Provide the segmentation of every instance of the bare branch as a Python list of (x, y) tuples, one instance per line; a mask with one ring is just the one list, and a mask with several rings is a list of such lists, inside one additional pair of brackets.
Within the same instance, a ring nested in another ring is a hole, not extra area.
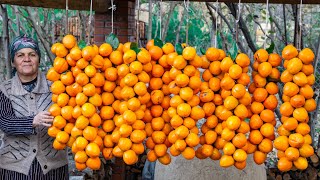
[[(230, 24), (228, 20), (226, 18), (222, 13), (221, 11), (218, 11), (218, 15), (221, 17), (228, 27), (231, 32), (233, 32), (233, 28)], [(216, 7), (213, 6), (212, 3), (206, 2), (206, 4), (216, 11)]]
[(175, 8), (176, 7), (178, 3), (176, 2), (170, 2), (170, 5), (169, 12), (165, 14), (168, 14), (166, 22), (165, 21), (164, 26), (162, 30), (162, 41), (164, 41), (167, 35), (168, 27), (169, 29), (169, 24), (170, 20)]
[[(257, 48), (256, 48), (251, 36), (250, 37), (250, 33), (242, 17), (240, 17), (239, 20), (239, 28), (241, 29), (244, 36), (248, 44), (248, 45), (252, 52), (256, 52), (257, 50)], [(231, 13), (236, 20), (237, 13), (237, 9), (235, 8), (235, 4), (233, 3), (225, 3), (228, 7)]]
[(14, 11), (16, 16), (16, 19), (17, 31), (19, 34), (20, 30), (20, 19), (18, 11), (18, 7), (16, 6), (12, 6), (14, 7)]
[[(287, 42), (286, 41), (284, 33), (283, 33), (281, 28), (280, 27), (279, 23), (277, 22), (275, 18), (273, 18), (272, 21), (272, 22), (278, 30), (280, 34), (280, 35), (282, 38), (283, 39), (279, 42), (283, 42), (284, 44), (285, 46)], [(275, 16), (273, 15), (271, 10), (270, 9), (270, 5), (268, 9), (270, 17), (273, 17)]]
[(27, 11), (31, 17), (32, 18), (27, 17), (26, 19), (30, 22), (31, 22), (38, 36), (44, 47), (51, 62), (52, 64), (53, 62), (54, 56), (51, 52), (50, 43), (49, 45), (48, 37), (42, 34), (41, 28), (38, 26), (36, 21), (35, 20), (35, 15), (33, 10), (29, 7), (26, 8)]
[(266, 34), (265, 30), (264, 30), (259, 22), (255, 19), (253, 21), (257, 24), (263, 33), (263, 34), (267, 36), (267, 38), (268, 38), (272, 41), (274, 41), (273, 38)]
[[(221, 17), (228, 27), (234, 38), (235, 38), (235, 34), (232, 32), (234, 32), (233, 29), (235, 28), (232, 28), (229, 22), (226, 18), (219, 9), (218, 14), (220, 17)], [(241, 52), (246, 52), (243, 46), (240, 42), (237, 42), (238, 47), (239, 47)], [(209, 5), (212, 9), (216, 10), (216, 7), (213, 6), (212, 3), (210, 3), (206, 2), (207, 5), (208, 3), (208, 7)]]
[(315, 69), (314, 74), (316, 78), (316, 72), (318, 71), (317, 67), (318, 69), (318, 65), (320, 54), (320, 33), (318, 37), (318, 41), (317, 48), (315, 54), (315, 59), (313, 63), (314, 69), (314, 71)]
[(10, 20), (8, 20), (8, 25), (9, 29), (13, 32), (14, 36), (19, 36), (19, 35), (18, 31), (15, 30), (12, 25), (12, 21)]
[(214, 15), (212, 8), (210, 8), (209, 3), (206, 3), (206, 6), (209, 11), (210, 15), (211, 15), (212, 25), (213, 28), (209, 28), (211, 37), (211, 46), (215, 45), (214, 44), (214, 39), (213, 37), (217, 35), (213, 32), (217, 30), (216, 23), (217, 20), (215, 16)]

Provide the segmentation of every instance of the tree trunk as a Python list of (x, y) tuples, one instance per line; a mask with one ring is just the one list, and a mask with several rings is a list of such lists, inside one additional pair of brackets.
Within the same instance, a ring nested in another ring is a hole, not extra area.
[[(249, 47), (253, 53), (257, 51), (257, 48), (256, 48), (251, 36), (250, 37), (250, 33), (247, 26), (246, 25), (242, 17), (240, 17), (239, 22), (239, 27), (241, 30), (246, 40)], [(228, 7), (231, 13), (236, 20), (237, 15), (237, 11), (235, 7), (235, 4), (233, 3), (226, 3), (226, 4)]]
[(164, 26), (162, 30), (162, 39), (160, 40), (165, 41), (168, 31), (169, 25), (170, 20), (172, 15), (174, 11), (176, 6), (177, 6), (177, 2), (170, 2), (170, 5), (169, 12), (165, 14), (168, 14), (166, 22), (165, 21)]
[(49, 32), (51, 35), (51, 41), (50, 39), (51, 44), (54, 44), (56, 40), (55, 39), (55, 22), (54, 11), (51, 10), (50, 13), (51, 13), (51, 17), (50, 21), (51, 21), (50, 25)]
[(297, 13), (298, 11), (298, 6), (296, 5), (292, 5), (292, 9), (294, 21), (294, 39), (293, 43), (295, 47), (298, 47), (299, 31), (299, 26)]
[(15, 34), (15, 36), (18, 36), (20, 33), (20, 28), (21, 30), (20, 25), (21, 27), (20, 22), (20, 17), (19, 13), (18, 8), (17, 6), (13, 6), (16, 17), (16, 20), (17, 30)]
[(176, 39), (175, 44), (178, 44), (179, 42), (180, 35), (181, 27), (183, 23), (183, 18), (185, 14), (186, 11), (184, 7), (183, 9), (183, 12), (181, 17), (180, 22), (178, 26), (178, 28), (176, 32)]
[(288, 45), (287, 33), (286, 18), (286, 11), (285, 4), (282, 5), (283, 9), (283, 16), (284, 30), (284, 35), (285, 45)]
[[(155, 32), (154, 38), (156, 38), (158, 35), (158, 31), (160, 26), (160, 32), (159, 34), (161, 35), (161, 29), (162, 23), (160, 20), (160, 24), (159, 26), (158, 20), (156, 20), (156, 28), (154, 32)], [(158, 16), (161, 16), (160, 6), (160, 2), (158, 3), (159, 5), (159, 12), (158, 12), (160, 15), (155, 15), (159, 17), (156, 18), (159, 19), (161, 18)]]
[(2, 51), (4, 51), (4, 55), (6, 71), (5, 79), (10, 79), (12, 76), (12, 71), (11, 60), (9, 58), (9, 39), (8, 22), (8, 16), (7, 12), (6, 5), (1, 5), (0, 12), (1, 10), (2, 17), (3, 21), (2, 19), (3, 25), (2, 24), (3, 38), (3, 47)]
[(148, 26), (148, 30), (147, 35), (148, 41), (152, 39), (152, 11), (153, 9), (152, 2), (153, 4), (152, 0), (149, 0), (149, 13)]
[[(206, 3), (206, 6), (209, 11), (211, 17), (212, 23), (212, 28), (209, 28), (210, 34), (210, 38), (211, 36), (210, 40), (212, 48), (215, 44), (213, 43), (215, 43), (215, 39), (217, 34), (214, 33), (217, 32), (216, 21), (217, 21), (217, 17), (214, 16), (214, 13), (210, 7), (208, 3)], [(217, 11), (217, 9), (214, 10)]]
[(78, 10), (78, 14), (80, 22), (80, 36), (79, 41), (81, 40), (85, 40), (86, 34), (86, 15), (84, 14), (80, 11), (80, 13)]
[(36, 20), (34, 19), (38, 18), (37, 11), (35, 11), (29, 7), (25, 8), (30, 16), (31, 17), (26, 19), (31, 22), (33, 26), (35, 31), (36, 31), (37, 35), (44, 47), (51, 63), (53, 63), (54, 57), (54, 56), (51, 52), (51, 50), (47, 35), (43, 34), (43, 32), (40, 26), (38, 25)]

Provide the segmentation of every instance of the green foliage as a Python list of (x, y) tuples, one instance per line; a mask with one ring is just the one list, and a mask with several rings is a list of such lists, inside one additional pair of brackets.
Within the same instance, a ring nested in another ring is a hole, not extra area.
[(223, 44), (221, 34), (219, 33), (222, 33), (217, 31), (217, 48), (222, 49), (223, 45), (222, 46), (222, 42)]
[(137, 55), (141, 50), (140, 48), (139, 50), (138, 44), (135, 42), (131, 42), (130, 47), (130, 49), (135, 51)]
[(78, 43), (78, 47), (81, 49), (82, 49), (86, 46), (86, 42), (84, 40), (80, 40)]
[(115, 34), (111, 33), (110, 33), (106, 39), (106, 42), (110, 44), (112, 46), (113, 50), (117, 49), (119, 45), (119, 40)]
[(235, 60), (237, 55), (238, 55), (238, 49), (236, 41), (233, 41), (232, 47), (227, 51), (227, 54), (232, 58), (230, 59)]
[(271, 44), (266, 50), (269, 54), (273, 53), (275, 46), (274, 42), (271, 43)]
[(200, 51), (202, 54), (203, 55), (207, 54), (206, 53), (206, 50), (203, 46), (202, 48), (201, 46)]
[[(182, 43), (186, 42), (186, 31), (188, 26), (188, 44), (192, 46), (197, 46), (201, 47), (201, 46), (206, 44), (210, 44), (210, 35), (209, 28), (206, 24), (205, 20), (203, 18), (203, 12), (198, 10), (194, 8), (193, 3), (190, 3), (190, 8), (188, 24), (186, 17), (187, 17), (186, 12), (182, 19), (182, 24), (179, 35), (178, 43)], [(180, 23), (179, 8), (175, 8), (170, 18), (169, 23), (168, 32), (164, 42), (169, 42), (175, 45), (176, 37), (178, 32), (178, 28)], [(160, 38), (160, 26), (159, 9), (157, 5), (153, 10), (153, 12), (157, 12), (157, 14), (153, 14), (152, 19), (152, 28), (153, 26), (152, 37), (155, 38)], [(162, 14), (162, 25), (168, 19), (167, 14)], [(207, 48), (206, 46), (202, 48)]]
[(154, 40), (154, 45), (159, 47), (162, 48), (163, 44), (163, 43), (160, 39), (156, 38)]
[(181, 44), (176, 44), (175, 47), (175, 51), (176, 51), (178, 55), (182, 55), (183, 48)]

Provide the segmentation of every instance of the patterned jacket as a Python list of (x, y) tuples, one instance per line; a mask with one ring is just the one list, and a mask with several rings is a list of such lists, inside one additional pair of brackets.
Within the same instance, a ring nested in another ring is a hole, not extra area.
[[(50, 170), (58, 168), (67, 164), (67, 154), (66, 150), (62, 150), (58, 151), (53, 148), (52, 145), (54, 139), (47, 134), (47, 127), (41, 126), (34, 129), (34, 133), (30, 135), (27, 134), (23, 135), (10, 135), (9, 133), (5, 133), (2, 146), (0, 148), (0, 168), (1, 168), (22, 173), (27, 175), (34, 159), (37, 158), (45, 175)], [(35, 116), (38, 112), (47, 110), (50, 106), (52, 102), (50, 88), (51, 83), (47, 81), (44, 73), (39, 72), (37, 79), (37, 84), (33, 91), (29, 92), (24, 89), (19, 79), (18, 74), (11, 79), (4, 82), (0, 85), (0, 89), (11, 101), (16, 117), (29, 116)]]

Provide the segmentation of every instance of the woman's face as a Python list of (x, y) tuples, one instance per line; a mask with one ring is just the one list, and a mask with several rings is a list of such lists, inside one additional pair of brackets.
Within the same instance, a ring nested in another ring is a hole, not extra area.
[(30, 48), (23, 48), (15, 53), (13, 64), (13, 65), (17, 70), (17, 72), (19, 76), (30, 77), (36, 77), (38, 72), (39, 62), (39, 56), (34, 49)]

